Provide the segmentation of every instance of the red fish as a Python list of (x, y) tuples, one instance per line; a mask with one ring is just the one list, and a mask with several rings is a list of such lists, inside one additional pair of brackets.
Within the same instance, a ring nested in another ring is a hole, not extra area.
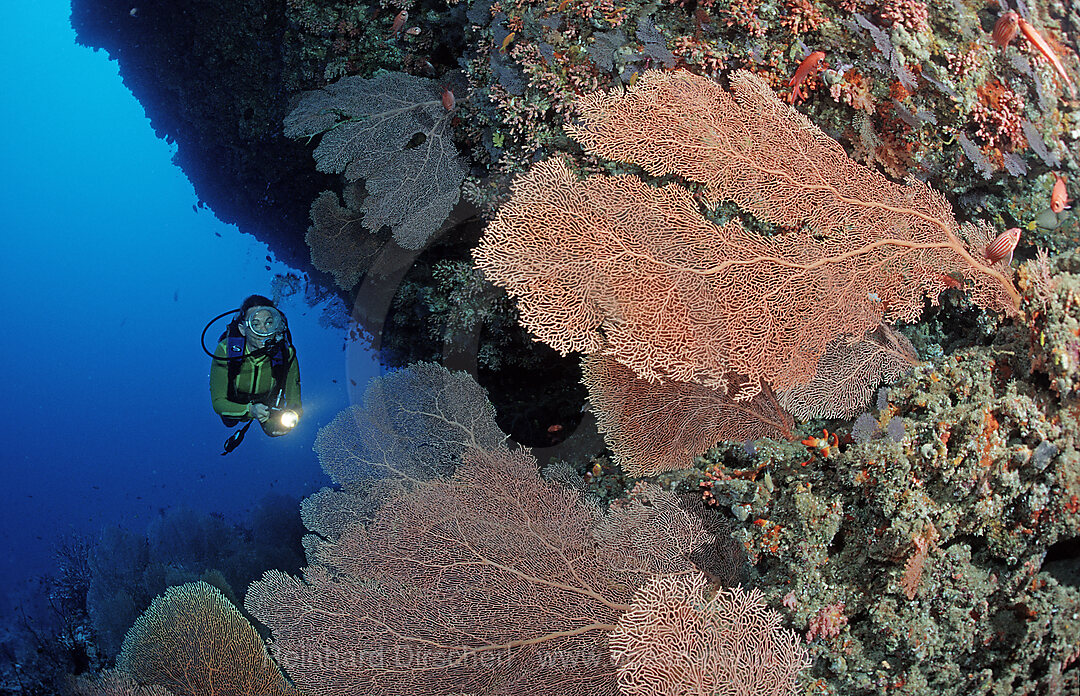
[(408, 11), (403, 9), (396, 16), (390, 31), (391, 36), (396, 35), (402, 28), (408, 19)]
[(1000, 17), (995, 24), (992, 34), (992, 39), (995, 44), (1001, 47), (1008, 45), (1016, 35), (1018, 28), (1019, 15), (1014, 11), (1009, 11)]
[(986, 247), (984, 254), (988, 261), (993, 264), (1007, 257), (1009, 259), (1008, 263), (1011, 264), (1013, 252), (1020, 238), (1020, 229), (1015, 227), (1009, 229), (1002, 233)]
[(449, 86), (444, 86), (444, 88), (441, 97), (442, 104), (447, 111), (452, 111), (456, 102), (454, 93), (450, 90)]
[(1066, 72), (1063, 65), (1046, 40), (1027, 22), (1017, 14), (1016, 20), (1020, 30), (1024, 35), (1050, 62), (1058, 74), (1062, 77), (1068, 88), (1071, 96), (1076, 97), (1077, 92), (1074, 84)]
[(963, 288), (963, 283), (950, 275), (944, 274), (938, 274), (938, 277), (945, 287), (958, 289)]
[(802, 101), (806, 96), (800, 89), (801, 84), (810, 76), (818, 71), (820, 64), (825, 59), (825, 53), (821, 51), (814, 51), (804, 58), (798, 67), (795, 73), (788, 83), (788, 86), (793, 88), (792, 92), (788, 99), (789, 103), (793, 104), (797, 101)]
[(1070, 207), (1066, 204), (1070, 201), (1068, 200), (1065, 179), (1061, 176), (1055, 173), (1056, 181), (1052, 190), (1050, 201), (1050, 208), (1055, 213), (1060, 213)]

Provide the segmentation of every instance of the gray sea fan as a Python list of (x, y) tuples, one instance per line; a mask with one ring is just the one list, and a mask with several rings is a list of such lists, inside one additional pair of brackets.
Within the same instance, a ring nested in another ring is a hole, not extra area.
[(963, 133), (958, 133), (957, 138), (962, 150), (967, 158), (971, 161), (977, 171), (985, 179), (989, 180), (993, 174), (993, 166), (977, 146)]
[(472, 25), (481, 26), (486, 26), (492, 22), (491, 7), (494, 0), (477, 0), (471, 4), (466, 12), (466, 17)]
[(341, 412), (317, 434), (314, 447), (324, 471), (339, 485), (364, 485), (369, 479), (388, 478), (411, 482), (449, 475), (465, 451), (492, 451), (505, 447), (506, 436), (495, 423), (495, 414), (484, 390), (467, 373), (450, 371), (438, 364), (419, 362), (371, 380), (364, 394), (363, 401)]
[(889, 393), (890, 391), (888, 387), (883, 386), (877, 392), (875, 405), (877, 410), (881, 411), (885, 409), (889, 406)]
[(608, 72), (613, 69), (616, 52), (626, 44), (626, 36), (620, 29), (608, 32), (597, 32), (593, 34), (593, 43), (589, 46), (588, 51), (591, 58), (602, 71)]
[(648, 15), (644, 15), (639, 19), (635, 34), (636, 38), (643, 43), (648, 44), (663, 44), (664, 40), (663, 35), (656, 29), (653, 21)]
[(880, 428), (875, 418), (869, 412), (863, 412), (856, 420), (853, 425), (851, 432), (852, 439), (861, 444), (870, 440), (880, 433)]
[(903, 418), (897, 416), (893, 416), (886, 425), (885, 432), (894, 442), (898, 443), (902, 441), (905, 433), (905, 426)]
[(662, 44), (647, 43), (642, 50), (642, 55), (660, 64), (669, 69), (674, 68), (677, 62), (673, 54)]
[(489, 58), (491, 70), (499, 85), (503, 87), (507, 93), (513, 96), (522, 96), (525, 92), (528, 82), (522, 69), (512, 59), (497, 51), (493, 51)]
[(389, 225), (397, 242), (406, 249), (420, 249), (439, 228), (460, 197), (460, 187), (468, 171), (450, 136), (451, 113), (442, 105), (440, 85), (436, 81), (391, 71), (369, 79), (351, 75), (320, 89), (303, 93), (299, 104), (284, 120), (284, 135), (295, 139), (322, 137), (314, 153), (319, 171), (343, 173), (350, 182), (363, 178), (368, 195), (363, 201), (363, 225), (372, 232)]
[(1060, 163), (1060, 159), (1057, 154), (1049, 150), (1038, 129), (1034, 124), (1025, 118), (1021, 120), (1021, 126), (1025, 137), (1033, 152), (1037, 155), (1050, 167), (1057, 167)]
[(1003, 165), (1010, 175), (1015, 176), (1020, 176), (1027, 173), (1028, 167), (1022, 158), (1016, 154), (1011, 152), (1005, 152), (1003, 155)]
[(650, 16), (645, 15), (639, 20), (637, 29), (635, 33), (636, 37), (643, 45), (642, 55), (664, 65), (664, 67), (670, 69), (675, 66), (676, 60), (666, 45), (663, 34), (656, 29)]
[(316, 268), (333, 276), (336, 284), (345, 291), (351, 290), (371, 265), (386, 239), (363, 228), (363, 197), (355, 194), (359, 184), (353, 184), (346, 187), (345, 199), (346, 205), (342, 206), (337, 194), (331, 191), (322, 191), (313, 203), (310, 212), (311, 225), (305, 236), (305, 241), (310, 250), (312, 263)]

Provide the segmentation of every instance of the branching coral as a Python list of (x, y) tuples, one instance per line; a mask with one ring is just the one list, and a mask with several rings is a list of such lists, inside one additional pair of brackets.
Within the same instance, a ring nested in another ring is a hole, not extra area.
[(926, 31), (929, 27), (928, 20), (929, 14), (927, 4), (918, 0), (885, 0), (880, 11), (880, 17), (889, 25), (901, 25), (914, 32)]
[(976, 127), (975, 135), (990, 148), (1013, 150), (1023, 150), (1027, 145), (1022, 126), (1024, 111), (1024, 102), (1017, 93), (996, 79), (980, 87), (977, 91), (979, 99), (972, 112), (972, 119)]

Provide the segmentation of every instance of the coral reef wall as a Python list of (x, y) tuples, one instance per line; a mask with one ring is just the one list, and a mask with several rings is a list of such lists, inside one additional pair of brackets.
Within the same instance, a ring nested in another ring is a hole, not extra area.
[[(244, 606), (270, 629), (285, 674), (310, 693), (454, 693), (518, 693), (505, 685), (546, 683), (539, 648), (575, 635), (614, 649), (561, 683), (581, 693), (695, 693), (677, 670), (639, 680), (658, 640), (621, 641), (662, 599), (683, 613), (676, 636), (708, 636), (699, 569), (715, 584), (741, 582), (759, 593), (768, 622), (798, 633), (812, 663), (795, 685), (800, 694), (1072, 694), (1080, 678), (1080, 227), (1066, 199), (1078, 181), (1077, 11), (1070, 3), (890, 0), (382, 0), (290, 0), (138, 6), (107, 0), (74, 0), (73, 19), (81, 43), (108, 49), (160, 135), (178, 143), (177, 161), (218, 216), (256, 230), (298, 269), (314, 264), (351, 300), (384, 365), (405, 368), (367, 391), (354, 382), (354, 406), (322, 429), (315, 450), (337, 485), (304, 501), (308, 564), (302, 580), (275, 570), (251, 585)], [(661, 512), (659, 490), (681, 504), (663, 517), (708, 534), (707, 538), (636, 524), (637, 543), (594, 526), (631, 504)], [(402, 646), (438, 646), (439, 676), (424, 682), (355, 651), (399, 656)], [(635, 544), (679, 561), (677, 583), (665, 569), (619, 577)], [(554, 548), (572, 571), (554, 594), (547, 568), (529, 569)], [(780, 392), (804, 385), (821, 409), (798, 406)], [(496, 450), (504, 439), (536, 448), (528, 458)], [(468, 370), (488, 396), (462, 376), (439, 376), (444, 366)], [(488, 666), (492, 645), (516, 660)], [(552, 619), (540, 635), (529, 634), (545, 611)]]
[(303, 242), (311, 200), (326, 186), (328, 178), (314, 171), (306, 146), (283, 137), (281, 123), (287, 111), (288, 92), (283, 85), (286, 61), (283, 54), (283, 37), (287, 29), (284, 3), (274, 1), (151, 3), (111, 0), (73, 0), (71, 20), (80, 44), (105, 51), (119, 63), (122, 80), (142, 104), (157, 135), (177, 144), (174, 159), (191, 181), (200, 200), (221, 219), (269, 244), (281, 260), (298, 269), (310, 268), (309, 253)]

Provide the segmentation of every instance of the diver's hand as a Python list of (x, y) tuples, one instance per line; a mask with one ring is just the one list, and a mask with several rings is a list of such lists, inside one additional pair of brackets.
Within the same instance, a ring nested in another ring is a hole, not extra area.
[(270, 413), (270, 409), (266, 405), (258, 403), (250, 403), (248, 410), (250, 415), (261, 423), (265, 423), (269, 419)]

